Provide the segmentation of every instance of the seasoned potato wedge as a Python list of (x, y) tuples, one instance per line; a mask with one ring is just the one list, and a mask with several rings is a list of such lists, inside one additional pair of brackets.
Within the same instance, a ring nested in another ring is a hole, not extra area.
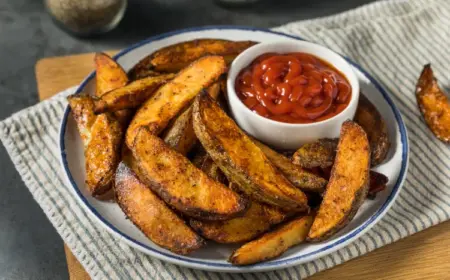
[(257, 201), (269, 204), (273, 206), (279, 207), (287, 211), (308, 211), (307, 199), (304, 193), (292, 185), (271, 163), (261, 150), (252, 141), (244, 132), (242, 132), (235, 122), (225, 114), (218, 104), (216, 104), (208, 94), (203, 92), (197, 96), (194, 102), (193, 120), (195, 133), (205, 149), (214, 161), (226, 175), (228, 179), (236, 183), (246, 195)]
[[(163, 134), (162, 139), (170, 146), (174, 149), (182, 154), (186, 155), (190, 151), (197, 141), (193, 128), (192, 121), (192, 112), (193, 108), (191, 104), (168, 126)], [(207, 90), (210, 95), (215, 99), (216, 99), (220, 92), (220, 86), (219, 82), (215, 82)]]
[(261, 237), (255, 240), (245, 244), (239, 248), (230, 256), (229, 261), (235, 265), (247, 265), (265, 261), (278, 257), (292, 247), (305, 241), (313, 221), (313, 215), (308, 215), (293, 219), (293, 220), (282, 225), (273, 231), (265, 234)]
[(374, 166), (379, 165), (386, 157), (390, 147), (390, 143), (387, 131), (387, 127), (385, 122), (381, 115), (373, 104), (362, 94), (360, 94), (359, 101), (356, 113), (354, 119), (354, 121), (360, 125), (364, 129), (367, 134), (369, 141), (371, 149), (371, 165)]
[(93, 101), (89, 96), (83, 95), (73, 95), (68, 97), (69, 106), (71, 107), (78, 129), (84, 144), (84, 149), (86, 168), (86, 180), (90, 193), (94, 196), (99, 196), (104, 194), (111, 189), (111, 184), (115, 170), (120, 159), (120, 147), (123, 134), (122, 126), (117, 119), (109, 114), (103, 114), (96, 116), (93, 111)]
[(300, 167), (292, 163), (288, 158), (281, 154), (273, 150), (267, 146), (253, 138), (252, 137), (253, 142), (259, 147), (275, 167), (279, 169), (284, 176), (296, 187), (303, 191), (314, 192), (324, 192), (327, 182), (326, 180), (316, 175), (304, 170)]
[(118, 167), (115, 175), (114, 188), (117, 202), (127, 217), (152, 241), (158, 245), (175, 253), (185, 255), (201, 247), (204, 243), (203, 239), (198, 235), (160, 199), (146, 186), (141, 182), (130, 168), (125, 163), (121, 162)]
[(447, 97), (439, 86), (431, 68), (431, 64), (426, 64), (421, 74), (416, 87), (416, 96), (418, 105), (426, 123), (435, 136), (440, 140), (446, 143), (450, 143), (450, 103)]
[(229, 219), (243, 214), (247, 209), (248, 205), (248, 201), (226, 187), (222, 184), (212, 179), (196, 167), (186, 158), (166, 145), (161, 139), (155, 136), (146, 128), (141, 128), (135, 138), (135, 141), (131, 149), (137, 165), (139, 178), (145, 183), (167, 203), (181, 212), (189, 216), (203, 220), (220, 220)]
[[(100, 98), (108, 92), (124, 86), (129, 82), (127, 75), (121, 66), (114, 60), (106, 54), (102, 53), (97, 53), (94, 57), (94, 62), (96, 70), (96, 89), (95, 96)], [(126, 126), (130, 120), (132, 112), (128, 110), (122, 110), (120, 111), (115, 111), (113, 114), (119, 121), (123, 126)]]
[(332, 169), (330, 178), (323, 199), (308, 236), (309, 241), (320, 241), (326, 239), (343, 227), (352, 219), (367, 196), (369, 185), (370, 157), (370, 147), (366, 133), (359, 125), (352, 121), (348, 120), (342, 126), (335, 162)]
[(205, 238), (221, 243), (233, 243), (249, 241), (270, 229), (270, 227), (281, 222), (286, 219), (287, 214), (276, 208), (256, 202), (251, 202), (251, 205), (248, 211), (241, 217), (239, 217), (225, 221), (202, 221), (191, 219), (190, 224), (192, 228)]
[[(192, 161), (195, 166), (201, 170), (207, 175), (214, 180), (226, 185), (228, 184), (228, 180), (219, 167), (206, 152), (207, 151), (202, 150), (204, 151), (197, 152)], [(235, 191), (237, 190), (233, 189), (231, 190)]]
[(140, 106), (144, 102), (162, 85), (174, 77), (174, 74), (167, 74), (154, 77), (149, 77), (132, 82), (125, 86), (113, 90), (102, 95), (101, 98), (94, 101), (95, 106), (94, 110), (96, 114), (107, 112), (114, 112), (120, 110), (134, 108)]
[(228, 64), (241, 52), (257, 43), (249, 41), (236, 41), (238, 42), (216, 39), (201, 39), (197, 40), (189, 41), (168, 46), (157, 51), (146, 57), (136, 64), (130, 72), (132, 77), (145, 75), (149, 70), (152, 71), (172, 73), (177, 72), (196, 60), (207, 55), (216, 55), (223, 56)]
[(138, 130), (143, 126), (147, 127), (152, 134), (158, 134), (164, 129), (171, 119), (177, 115), (180, 111), (188, 105), (191, 101), (202, 89), (207, 87), (217, 80), (222, 73), (226, 70), (226, 65), (224, 59), (218, 56), (207, 56), (196, 61), (179, 73), (175, 78), (158, 89), (156, 93), (142, 105), (134, 117), (127, 131), (126, 138), (127, 145), (131, 148)]
[(318, 167), (325, 168), (333, 165), (337, 149), (338, 139), (320, 139), (314, 142), (306, 144), (301, 147), (293, 154), (292, 159), (293, 163), (305, 168), (313, 168)]
[(125, 86), (128, 82), (128, 77), (126, 73), (120, 65), (115, 61), (111, 57), (104, 53), (96, 53), (94, 57), (94, 61), (96, 70), (96, 91), (95, 96), (100, 97), (112, 90)]

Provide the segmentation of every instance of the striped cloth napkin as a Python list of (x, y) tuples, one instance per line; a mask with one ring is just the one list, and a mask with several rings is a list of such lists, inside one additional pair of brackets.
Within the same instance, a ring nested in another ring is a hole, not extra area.
[(450, 211), (450, 148), (434, 137), (423, 122), (417, 107), (414, 94), (415, 83), (424, 64), (431, 62), (441, 84), (448, 88), (450, 81), (450, 27), (450, 1), (412, 0), (408, 1), (387, 1), (379, 2), (338, 15), (321, 19), (296, 22), (276, 28), (277, 31), (293, 34), (327, 46), (359, 63), (388, 89), (401, 112), (409, 131), (410, 149), (410, 168), (403, 190), (386, 216), (366, 234), (350, 245), (332, 254), (305, 264), (274, 272), (236, 275), (201, 271), (176, 266), (147, 256), (117, 240), (93, 221), (89, 214), (78, 205), (73, 195), (65, 185), (62, 171), (59, 164), (57, 139), (60, 120), (66, 103), (65, 98), (73, 89), (67, 90), (51, 99), (17, 113), (0, 123), (0, 137), (27, 187), (71, 250), (92, 277), (96, 279), (181, 279), (300, 279), (331, 267), (449, 219)]

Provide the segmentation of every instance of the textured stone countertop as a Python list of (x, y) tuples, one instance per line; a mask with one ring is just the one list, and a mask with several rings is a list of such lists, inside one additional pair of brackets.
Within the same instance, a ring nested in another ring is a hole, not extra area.
[[(37, 60), (44, 57), (56, 56), (112, 49), (119, 49), (138, 41), (159, 33), (189, 27), (205, 25), (242, 25), (260, 27), (274, 27), (291, 21), (325, 16), (354, 8), (372, 1), (368, 0), (291, 0), (263, 0), (258, 4), (249, 7), (228, 9), (217, 5), (214, 0), (130, 0), (124, 19), (116, 29), (105, 35), (88, 39), (80, 39), (69, 35), (55, 26), (46, 11), (42, 0), (0, 0), (0, 120), (20, 110), (38, 102), (34, 72), (34, 66)], [(33, 200), (20, 178), (2, 145), (0, 147), (0, 279), (67, 279), (68, 276), (62, 241), (39, 207)]]

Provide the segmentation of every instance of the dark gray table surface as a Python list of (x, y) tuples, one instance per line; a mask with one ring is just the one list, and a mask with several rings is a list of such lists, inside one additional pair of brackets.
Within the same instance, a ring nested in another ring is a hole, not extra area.
[[(313, 1), (299, 0), (267, 0), (250, 7), (229, 9), (219, 6), (212, 0), (157, 0), (130, 0), (125, 17), (117, 28), (109, 33), (95, 38), (81, 39), (69, 35), (56, 27), (46, 12), (42, 0), (0, 0), (0, 120), (20, 110), (38, 102), (34, 72), (34, 65), (38, 59), (45, 57), (122, 48), (130, 44), (159, 33), (188, 27), (206, 25), (243, 25), (259, 27), (272, 27), (296, 20), (306, 19), (324, 16), (348, 10), (373, 1), (369, 0), (317, 0)], [(26, 188), (2, 145), (0, 145), (0, 275), (0, 279), (67, 279), (68, 276), (62, 241)]]

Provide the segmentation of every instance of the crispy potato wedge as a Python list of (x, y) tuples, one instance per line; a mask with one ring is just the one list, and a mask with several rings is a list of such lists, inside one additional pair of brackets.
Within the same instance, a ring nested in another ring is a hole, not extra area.
[[(116, 61), (106, 54), (102, 53), (97, 53), (94, 57), (94, 62), (96, 70), (96, 89), (95, 96), (100, 98), (108, 92), (124, 86), (129, 82), (128, 76), (120, 65)], [(122, 110), (120, 111), (115, 111), (113, 114), (120, 122), (123, 126), (127, 125), (132, 115), (132, 112), (128, 110)]]
[(94, 110), (97, 115), (104, 112), (113, 112), (125, 109), (129, 109), (138, 107), (150, 97), (157, 89), (175, 76), (174, 74), (166, 74), (154, 77), (149, 77), (132, 82), (125, 86), (113, 90), (104, 94), (98, 99), (94, 101), (95, 106)]
[(226, 175), (228, 179), (236, 183), (246, 195), (257, 201), (281, 208), (287, 211), (308, 211), (307, 199), (304, 193), (292, 185), (271, 163), (261, 150), (252, 141), (222, 109), (212, 99), (207, 93), (202, 93), (197, 96), (194, 102), (193, 120), (195, 133), (203, 146), (214, 161)]
[(326, 239), (346, 225), (352, 219), (367, 196), (369, 185), (370, 157), (370, 147), (366, 133), (359, 125), (349, 120), (343, 123), (335, 162), (332, 169), (330, 178), (323, 199), (308, 236), (308, 240), (313, 241), (320, 241)]
[(184, 68), (194, 61), (207, 55), (214, 55), (223, 56), (229, 65), (237, 55), (247, 48), (256, 44), (256, 42), (246, 41), (232, 41), (216, 39), (200, 39), (198, 40), (188, 41), (168, 46), (157, 51), (146, 57), (136, 64), (130, 72), (130, 76), (137, 77), (145, 75), (149, 71), (153, 71), (171, 73), (177, 72)]
[(354, 119), (354, 121), (360, 125), (366, 132), (368, 137), (371, 149), (371, 165), (374, 166), (378, 165), (383, 162), (386, 157), (390, 147), (390, 143), (387, 131), (387, 127), (385, 122), (381, 115), (374, 105), (362, 94), (360, 94), (359, 101), (356, 113)]
[(94, 104), (91, 97), (86, 94), (81, 94), (79, 95), (71, 95), (67, 97), (67, 99), (77, 126), (79, 132), (85, 148), (91, 140), (92, 136), (91, 135), (91, 128), (95, 121), (97, 117), (94, 112)]
[[(192, 161), (195, 166), (201, 170), (207, 175), (211, 178), (225, 185), (229, 184), (228, 183), (228, 180), (219, 167), (206, 152), (202, 148), (202, 151), (197, 152)], [(237, 190), (233, 189), (231, 190), (235, 191)]]
[(179, 211), (191, 217), (203, 220), (223, 220), (232, 218), (243, 214), (247, 209), (248, 205), (248, 201), (226, 187), (222, 184), (212, 179), (196, 167), (186, 158), (166, 145), (161, 139), (154, 135), (146, 128), (141, 128), (135, 138), (135, 141), (131, 149), (137, 165), (139, 178), (145, 183), (167, 203)]
[(306, 144), (301, 147), (293, 154), (292, 158), (292, 162), (304, 168), (312, 168), (319, 167), (324, 168), (332, 166), (335, 158), (338, 141), (338, 139), (320, 139), (314, 142)]
[(233, 243), (249, 241), (270, 229), (270, 227), (283, 221), (287, 218), (287, 214), (276, 208), (256, 202), (251, 202), (251, 205), (248, 211), (241, 217), (239, 217), (225, 221), (202, 221), (191, 219), (190, 224), (193, 229), (198, 232), (201, 236), (219, 243)]
[[(193, 128), (192, 121), (192, 112), (193, 108), (191, 104), (168, 126), (163, 134), (162, 139), (170, 146), (181, 154), (186, 155), (190, 151), (197, 141)], [(215, 99), (217, 98), (220, 92), (220, 86), (219, 82), (214, 82), (206, 91)]]
[(324, 191), (327, 184), (326, 180), (316, 175), (302, 169), (301, 167), (294, 164), (288, 158), (253, 138), (252, 137), (253, 142), (258, 146), (275, 167), (279, 169), (284, 176), (296, 187), (303, 191), (314, 192), (318, 192), (320, 193)]
[(185, 255), (201, 247), (206, 242), (197, 234), (159, 198), (146, 186), (139, 180), (135, 174), (125, 163), (121, 162), (117, 169), (114, 182), (114, 189), (116, 197), (116, 201), (127, 217), (152, 241), (158, 245), (175, 253)]
[(179, 73), (175, 78), (158, 89), (156, 93), (142, 105), (135, 115), (127, 131), (126, 138), (127, 145), (131, 148), (138, 130), (143, 126), (147, 127), (151, 133), (157, 135), (166, 127), (170, 120), (178, 114), (183, 108), (187, 107), (193, 98), (204, 88), (208, 87), (219, 78), (219, 77), (226, 69), (226, 65), (224, 59), (218, 56), (207, 56), (196, 61)]
[(95, 96), (100, 97), (112, 90), (125, 86), (128, 82), (128, 77), (126, 73), (121, 66), (108, 55), (104, 53), (96, 53), (94, 57), (94, 61), (96, 70), (96, 91)]
[(419, 78), (416, 88), (416, 96), (418, 105), (427, 125), (436, 137), (440, 140), (446, 143), (450, 143), (450, 103), (446, 95), (440, 88), (431, 68), (431, 64), (426, 64)]
[(282, 225), (275, 230), (265, 234), (261, 237), (255, 240), (245, 244), (239, 248), (230, 256), (229, 261), (230, 262), (235, 265), (247, 265), (265, 261), (278, 257), (292, 247), (305, 241), (314, 219), (312, 215), (308, 215), (293, 219), (293, 220)]
[(90, 193), (94, 196), (99, 196), (104, 194), (111, 189), (111, 184), (115, 170), (120, 159), (120, 147), (123, 135), (122, 127), (116, 118), (108, 114), (95, 115), (93, 109), (94, 106), (92, 98), (86, 95), (73, 95), (68, 97), (69, 106), (70, 106), (80, 134), (84, 144), (84, 149), (86, 169), (86, 180)]

